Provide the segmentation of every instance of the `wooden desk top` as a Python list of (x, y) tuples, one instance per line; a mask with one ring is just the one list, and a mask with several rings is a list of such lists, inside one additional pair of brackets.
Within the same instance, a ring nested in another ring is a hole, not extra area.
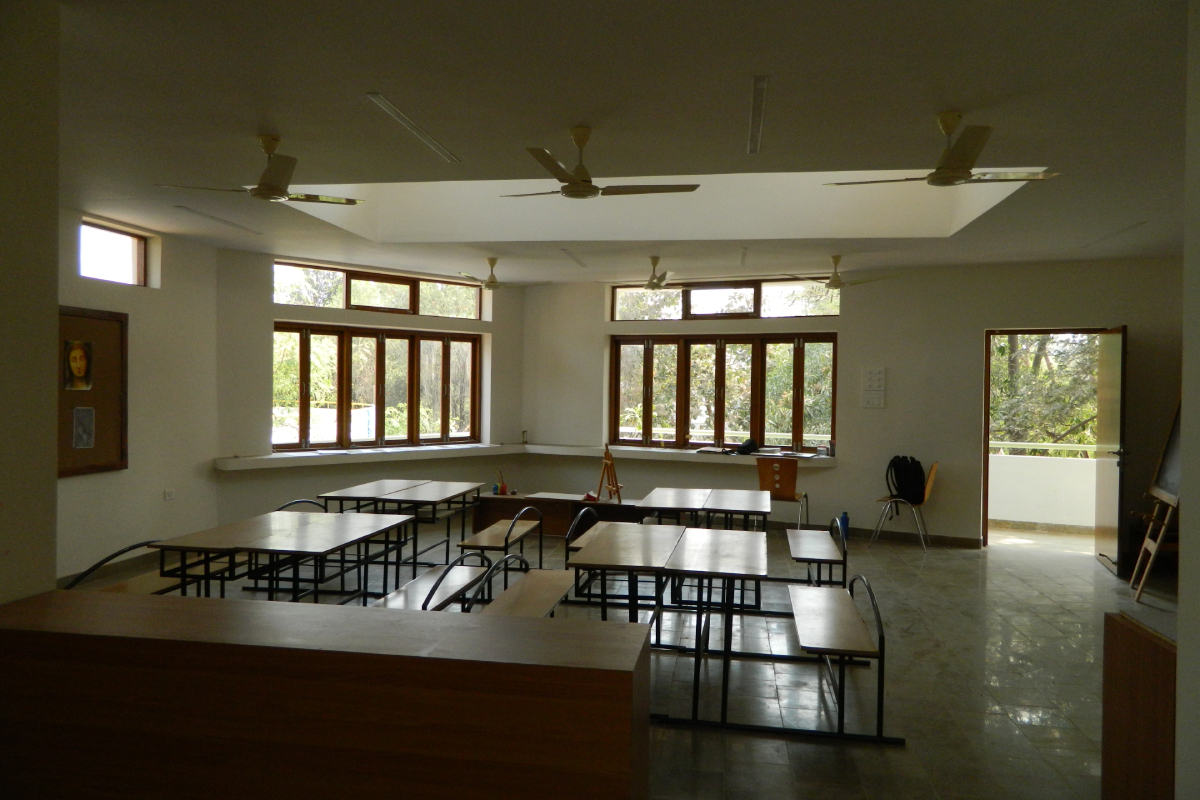
[(150, 546), (157, 549), (220, 552), (251, 551), (323, 554), (412, 520), (411, 515), (377, 514), (342, 514), (277, 511), (225, 525), (158, 542)]
[(766, 491), (754, 490), (731, 490), (717, 489), (712, 491), (702, 507), (706, 510), (720, 512), (725, 512), (759, 514), (769, 514), (771, 510), (770, 493)]
[(683, 534), (666, 565), (668, 571), (719, 577), (754, 578), (767, 577), (767, 546), (766, 533), (759, 531), (742, 531), (689, 528)]
[(702, 509), (712, 490), (708, 489), (656, 488), (636, 504), (640, 507), (656, 509), (689, 510), (697, 510)]
[(560, 666), (633, 673), (648, 641), (649, 625), (578, 619), (545, 619), (457, 614), (303, 603), (239, 602), (207, 598), (72, 591), (53, 591), (0, 606), (0, 629), (141, 639), (205, 642), (309, 651), (330, 651), (491, 663)]
[(355, 500), (373, 500), (382, 495), (401, 491), (431, 482), (425, 478), (415, 480), (380, 480), (362, 484), (318, 495), (322, 499)]
[(569, 566), (596, 569), (655, 571), (663, 569), (685, 530), (683, 526), (645, 525), (630, 523), (602, 523), (588, 531), (587, 535), (596, 534), (581, 550), (571, 556)]
[(418, 486), (381, 496), (377, 499), (388, 501), (433, 504), (444, 502), (453, 499), (482, 487), (480, 483), (435, 481), (431, 481)]

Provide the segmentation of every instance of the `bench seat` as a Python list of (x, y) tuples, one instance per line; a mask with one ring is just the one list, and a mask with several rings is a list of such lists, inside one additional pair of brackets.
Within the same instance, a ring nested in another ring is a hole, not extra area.
[(797, 562), (840, 564), (843, 560), (843, 553), (827, 529), (806, 529), (794, 530), (786, 530), (791, 558)]
[(807, 652), (820, 655), (859, 657), (876, 659), (880, 656), (877, 640), (873, 637), (848, 591), (840, 587), (817, 587), (792, 584), (788, 586), (800, 647)]
[[(459, 548), (475, 550), (505, 551), (505, 538), (512, 520), (503, 520), (495, 523), (459, 543)], [(518, 520), (514, 526), (508, 544), (513, 545), (537, 530), (540, 524), (538, 520)]]
[[(487, 568), (461, 565), (453, 566), (425, 610), (443, 610), (454, 602), (463, 598), (465, 594), (478, 584), (487, 572)], [(446, 571), (446, 566), (439, 566), (431, 569), (398, 589), (375, 602), (372, 606), (397, 609), (421, 610), (427, 596), (440, 576)]]
[(96, 588), (85, 582), (79, 589), (87, 590), (145, 595), (158, 594), (165, 594), (179, 589), (181, 581), (177, 578), (161, 576), (156, 568), (155, 570), (132, 576), (116, 583)]
[(566, 570), (547, 570), (537, 569), (526, 572), (524, 576), (504, 591), (489, 604), (483, 607), (482, 614), (528, 617), (545, 617), (552, 613), (557, 606), (572, 588), (574, 581), (573, 573)]

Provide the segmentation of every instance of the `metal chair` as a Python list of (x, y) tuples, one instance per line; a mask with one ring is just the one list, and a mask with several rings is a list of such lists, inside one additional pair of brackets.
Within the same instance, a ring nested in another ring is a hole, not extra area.
[(919, 540), (924, 551), (928, 550), (926, 542), (928, 535), (926, 531), (921, 508), (929, 499), (939, 463), (935, 462), (931, 467), (926, 478), (924, 494), (921, 503), (912, 503), (902, 498), (891, 495), (877, 499), (884, 504), (870, 543), (872, 546), (880, 534), (889, 511), (898, 510), (901, 505), (909, 507), (913, 514), (918, 531)]

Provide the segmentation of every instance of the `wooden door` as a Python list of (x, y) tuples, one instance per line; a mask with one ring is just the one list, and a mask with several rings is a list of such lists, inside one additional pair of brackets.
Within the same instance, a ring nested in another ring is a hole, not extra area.
[(1118, 571), (1119, 549), (1119, 529), (1123, 519), (1121, 504), (1121, 483), (1123, 452), (1124, 421), (1125, 325), (1098, 334), (1099, 343), (1097, 373), (1096, 466), (1095, 515), (1095, 554), (1099, 561), (1115, 573)]

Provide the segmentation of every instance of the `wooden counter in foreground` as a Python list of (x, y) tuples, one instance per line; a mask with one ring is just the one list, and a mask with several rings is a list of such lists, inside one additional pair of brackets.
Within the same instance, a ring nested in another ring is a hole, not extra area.
[(339, 606), (58, 591), (0, 606), (0, 795), (7, 799), (60, 797), (185, 798), (239, 797), (642, 798), (648, 794), (649, 626), (585, 620), (516, 618)]

